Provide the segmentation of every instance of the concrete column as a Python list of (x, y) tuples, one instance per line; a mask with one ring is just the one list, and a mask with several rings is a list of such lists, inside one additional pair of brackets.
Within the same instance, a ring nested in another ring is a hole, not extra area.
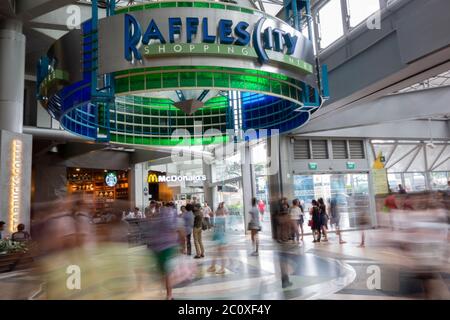
[(277, 228), (275, 216), (279, 209), (279, 202), (281, 198), (283, 193), (281, 180), (280, 167), (280, 158), (279, 160), (280, 152), (279, 137), (270, 137), (267, 141), (267, 158), (270, 159), (270, 167), (273, 169), (269, 171), (267, 176), (268, 180), (269, 201), (270, 205), (270, 214), (271, 224), (272, 236), (275, 240), (277, 232)]
[(141, 163), (137, 163), (139, 164), (134, 164), (132, 170), (133, 174), (135, 177), (134, 181), (135, 185), (134, 192), (135, 193), (134, 198), (134, 205), (143, 211), (145, 209), (144, 198), (144, 191), (143, 189), (144, 187), (142, 183), (142, 178), (144, 174), (143, 171), (143, 164)]
[(22, 133), (23, 123), (23, 107), (25, 78), (25, 37), (22, 33), (22, 25), (21, 21), (4, 19), (0, 21), (0, 130), (4, 130), (16, 133)]
[(279, 154), (280, 162), (280, 172), (283, 194), (283, 196), (287, 198), (290, 202), (295, 198), (294, 194), (294, 179), (292, 169), (291, 161), (293, 161), (292, 149), (292, 145), (289, 138), (285, 136), (281, 136), (279, 141), (280, 145), (280, 156)]
[(244, 214), (244, 224), (246, 229), (249, 216), (248, 212), (250, 211), (251, 207), (251, 201), (254, 196), (253, 187), (254, 181), (253, 174), (251, 166), (251, 154), (250, 149), (247, 143), (241, 148), (241, 158), (242, 178), (242, 182), (244, 211), (243, 216)]
[(203, 165), (203, 173), (206, 177), (206, 181), (203, 184), (204, 196), (206, 203), (207, 201), (209, 206), (213, 211), (218, 205), (218, 203), (214, 203), (213, 198), (213, 187), (211, 186), (212, 180), (212, 165), (204, 162)]
[(138, 176), (134, 166), (133, 165), (128, 172), (129, 195), (128, 207), (131, 211), (132, 210), (137, 206), (138, 206), (136, 195), (138, 187), (140, 183), (139, 176)]
[(0, 18), (0, 220), (5, 221), (6, 227), (3, 236), (9, 235), (17, 230), (17, 225), (21, 223), (25, 224), (26, 229), (30, 230), (31, 171), (32, 153), (32, 136), (22, 134), (23, 123), (25, 72), (25, 37), (22, 32), (22, 22), (14, 20)]
[[(370, 169), (368, 174), (368, 178), (369, 200), (369, 209), (372, 226), (376, 227), (378, 226), (378, 222), (376, 208), (376, 201), (375, 196), (376, 198), (374, 182), (372, 171), (372, 169)], [(369, 151), (371, 150), (370, 140), (366, 138), (365, 143), (365, 150), (368, 168), (372, 168), (372, 157), (368, 156), (373, 152)]]

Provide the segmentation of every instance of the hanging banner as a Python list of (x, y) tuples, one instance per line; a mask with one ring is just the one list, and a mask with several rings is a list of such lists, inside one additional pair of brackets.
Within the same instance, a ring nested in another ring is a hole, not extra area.
[(389, 193), (388, 182), (387, 174), (387, 170), (383, 168), (384, 169), (373, 169), (372, 172), (373, 182), (374, 186), (374, 190), (376, 195), (381, 194), (385, 194)]

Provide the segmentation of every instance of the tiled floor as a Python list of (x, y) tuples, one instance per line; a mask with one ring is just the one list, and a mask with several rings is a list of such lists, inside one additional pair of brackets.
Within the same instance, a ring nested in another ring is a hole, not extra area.
[[(216, 249), (211, 239), (211, 231), (205, 232), (206, 258), (195, 260), (187, 256), (179, 256), (174, 262), (178, 272), (178, 282), (175, 286), (174, 295), (175, 299), (419, 299), (424, 298), (422, 283), (410, 275), (401, 256), (387, 247), (379, 246), (372, 240), (377, 231), (368, 232), (366, 248), (358, 248), (360, 232), (350, 232), (345, 234), (346, 244), (339, 245), (334, 234), (330, 234), (330, 242), (313, 244), (311, 236), (306, 236), (302, 246), (294, 243), (280, 244), (273, 242), (266, 229), (261, 235), (260, 255), (256, 257), (250, 255), (252, 251), (249, 235), (245, 236), (237, 231), (229, 235), (226, 250), (226, 273), (221, 275), (207, 272)], [(35, 299), (163, 299), (164, 294), (152, 255), (145, 247), (128, 248), (116, 245), (99, 245), (86, 251), (66, 252), (62, 255), (50, 257), (41, 261), (44, 267), (33, 271), (5, 274), (0, 275), (0, 299), (27, 299), (34, 295)], [(81, 290), (68, 290), (66, 286), (67, 276), (66, 269), (69, 264), (79, 264), (82, 271), (81, 278)], [(375, 269), (380, 275), (379, 289), (370, 289), (376, 282), (371, 276)], [(282, 269), (287, 271), (290, 286), (282, 288)], [(442, 272), (443, 280), (438, 283), (445, 286), (448, 294), (449, 280), (448, 273)], [(38, 294), (40, 286), (44, 278), (49, 280), (47, 286)], [(42, 270), (46, 271), (45, 277), (38, 277)]]

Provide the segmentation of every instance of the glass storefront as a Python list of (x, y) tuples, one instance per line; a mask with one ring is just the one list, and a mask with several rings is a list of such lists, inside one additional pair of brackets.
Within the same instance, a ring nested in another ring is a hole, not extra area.
[(245, 230), (244, 221), (243, 191), (242, 182), (239, 180), (232, 181), (227, 181), (222, 184), (217, 186), (214, 190), (214, 202), (217, 210), (217, 205), (221, 202), (225, 202), (225, 206), (228, 211), (228, 218), (227, 225), (230, 230), (235, 231), (243, 232)]
[(443, 190), (447, 189), (448, 181), (450, 181), (450, 172), (432, 172), (431, 175), (431, 188), (434, 190)]
[(242, 175), (241, 158), (241, 153), (239, 151), (224, 159), (216, 160), (212, 165), (212, 181), (215, 186), (213, 190), (213, 194), (214, 210), (216, 210), (219, 203), (224, 202), (229, 214), (227, 224), (229, 230), (243, 232), (245, 228), (243, 197)]
[[(162, 197), (160, 189), (159, 196), (153, 199), (157, 200), (171, 201), (175, 200), (178, 206), (184, 205), (189, 201), (195, 200), (200, 203), (205, 203), (203, 180), (191, 180), (193, 181), (184, 180), (182, 181), (171, 181), (163, 183), (158, 183), (159, 188), (166, 193), (165, 197)], [(148, 166), (149, 172), (157, 172), (165, 176), (169, 176), (194, 177), (203, 176), (203, 164), (201, 160), (193, 160), (191, 161), (184, 161), (174, 162), (162, 165)], [(149, 183), (149, 190), (151, 185)]]
[(355, 174), (327, 174), (305, 175), (294, 175), (294, 194), (296, 198), (304, 202), (306, 212), (309, 211), (313, 199), (323, 198), (327, 204), (332, 199), (336, 199), (338, 209), (341, 216), (340, 224), (342, 229), (357, 229), (357, 217), (370, 214), (369, 201), (369, 185), (367, 173), (359, 173)]

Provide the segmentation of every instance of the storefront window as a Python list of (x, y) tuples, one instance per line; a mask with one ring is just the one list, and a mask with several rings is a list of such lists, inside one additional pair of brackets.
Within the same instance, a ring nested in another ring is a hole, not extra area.
[(233, 231), (237, 231), (241, 232), (245, 230), (244, 225), (244, 219), (243, 212), (244, 214), (243, 199), (243, 192), (242, 185), (241, 181), (238, 180), (234, 181), (226, 182), (221, 185), (217, 186), (214, 191), (214, 203), (218, 205), (220, 202), (224, 202), (225, 206), (228, 211), (228, 215), (227, 226), (229, 230)]
[(358, 228), (357, 221), (359, 216), (364, 215), (370, 215), (369, 207), (368, 174), (363, 173), (361, 174), (352, 174), (294, 175), (294, 189), (295, 197), (304, 202), (305, 206), (305, 211), (309, 211), (313, 199), (323, 198), (325, 202), (329, 203), (334, 198), (337, 203), (337, 207), (341, 216), (340, 224), (342, 229), (354, 229)]
[(431, 175), (431, 186), (433, 190), (444, 190), (446, 189), (448, 185), (448, 181), (450, 181), (450, 172), (432, 172)]
[(388, 179), (389, 187), (392, 192), (396, 192), (399, 190), (398, 185), (402, 184), (403, 185), (402, 177), (401, 173), (389, 173), (388, 175)]
[(240, 177), (242, 176), (241, 159), (240, 152), (237, 152), (236, 154), (223, 160), (216, 161), (212, 166), (212, 178), (213, 182), (218, 182), (227, 180)]
[(405, 184), (405, 188), (407, 192), (418, 192), (426, 190), (426, 185), (425, 174), (423, 173), (405, 173), (404, 176)]

